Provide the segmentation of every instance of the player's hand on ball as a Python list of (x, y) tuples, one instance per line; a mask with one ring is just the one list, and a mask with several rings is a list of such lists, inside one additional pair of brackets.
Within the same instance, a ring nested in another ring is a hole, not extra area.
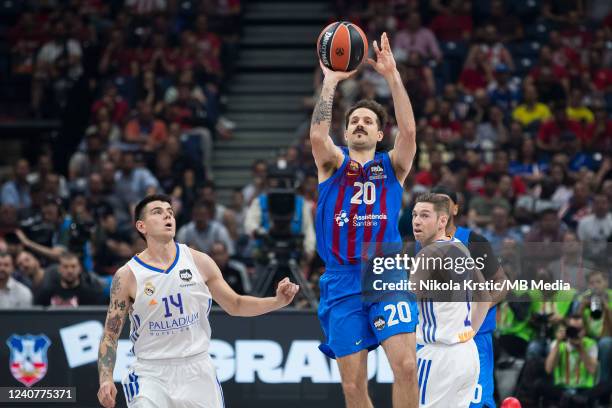
[(376, 60), (368, 58), (367, 62), (381, 75), (386, 78), (394, 74), (396, 70), (396, 64), (386, 32), (381, 35), (380, 46), (375, 40), (373, 43), (373, 48), (376, 55)]
[(283, 307), (291, 303), (293, 299), (299, 290), (299, 285), (292, 283), (289, 278), (285, 278), (280, 281), (277, 287), (276, 292), (276, 298)]
[(97, 395), (100, 403), (104, 408), (114, 408), (116, 399), (117, 391), (115, 384), (111, 381), (106, 381), (101, 384)]
[(323, 72), (325, 79), (332, 80), (337, 83), (343, 80), (347, 79), (355, 74), (358, 71), (356, 70), (346, 72), (342, 71), (334, 71), (328, 68), (319, 60), (320, 66)]

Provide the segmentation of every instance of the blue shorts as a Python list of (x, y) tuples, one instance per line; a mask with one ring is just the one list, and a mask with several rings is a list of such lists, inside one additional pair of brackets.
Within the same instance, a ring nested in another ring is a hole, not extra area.
[(470, 408), (496, 408), (494, 397), (494, 356), (491, 332), (483, 333), (479, 333), (473, 338), (478, 350), (480, 365), (480, 372), (474, 401), (470, 404)]
[(390, 296), (385, 300), (378, 302), (364, 302), (360, 289), (359, 277), (355, 278), (355, 274), (346, 272), (325, 272), (320, 279), (321, 297), (318, 311), (318, 315), (325, 337), (325, 342), (319, 346), (320, 350), (330, 358), (343, 357), (365, 349), (372, 350), (379, 346), (383, 341), (397, 334), (404, 333), (415, 333), (418, 320), (418, 309), (413, 295), (407, 292), (397, 296)]

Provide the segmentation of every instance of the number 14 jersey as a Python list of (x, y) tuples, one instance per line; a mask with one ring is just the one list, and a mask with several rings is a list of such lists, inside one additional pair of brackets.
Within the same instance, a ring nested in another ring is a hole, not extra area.
[(196, 266), (189, 248), (182, 244), (176, 243), (176, 255), (174, 261), (166, 271), (147, 264), (136, 255), (127, 264), (135, 276), (136, 284), (136, 294), (132, 309), (129, 314), (131, 326), (130, 335), (135, 356), (139, 359), (161, 359), (189, 357), (208, 351), (211, 334), (211, 330), (208, 318), (212, 302), (211, 294)]

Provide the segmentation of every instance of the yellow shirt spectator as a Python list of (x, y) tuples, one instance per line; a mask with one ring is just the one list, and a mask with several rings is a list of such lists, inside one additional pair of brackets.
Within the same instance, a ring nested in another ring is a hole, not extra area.
[(547, 105), (542, 103), (536, 102), (531, 109), (527, 104), (522, 104), (516, 107), (513, 113), (513, 119), (521, 123), (522, 126), (529, 126), (532, 122), (537, 121), (543, 122), (551, 117), (551, 112)]
[(569, 119), (575, 120), (580, 122), (584, 122), (589, 124), (594, 121), (594, 115), (592, 111), (586, 107), (582, 106), (574, 108), (572, 107), (567, 107), (566, 112)]

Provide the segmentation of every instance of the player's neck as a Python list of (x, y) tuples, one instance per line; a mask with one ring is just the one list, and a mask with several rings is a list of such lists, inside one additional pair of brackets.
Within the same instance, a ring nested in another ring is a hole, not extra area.
[(147, 249), (139, 257), (148, 263), (161, 266), (165, 266), (169, 265), (174, 261), (176, 254), (176, 246), (174, 240), (166, 241), (159, 241), (151, 239), (147, 241)]
[(449, 238), (446, 233), (445, 231), (440, 231), (430, 239), (425, 242), (422, 242), (423, 247), (424, 247), (437, 241), (444, 240), (448, 240)]
[(457, 228), (457, 226), (453, 224), (449, 224), (451, 225), (447, 226), (446, 232), (448, 236), (452, 237), (455, 235)]
[(363, 166), (366, 163), (374, 159), (375, 155), (375, 149), (371, 150), (360, 150), (350, 149), (349, 152), (349, 157), (353, 160), (359, 163)]

